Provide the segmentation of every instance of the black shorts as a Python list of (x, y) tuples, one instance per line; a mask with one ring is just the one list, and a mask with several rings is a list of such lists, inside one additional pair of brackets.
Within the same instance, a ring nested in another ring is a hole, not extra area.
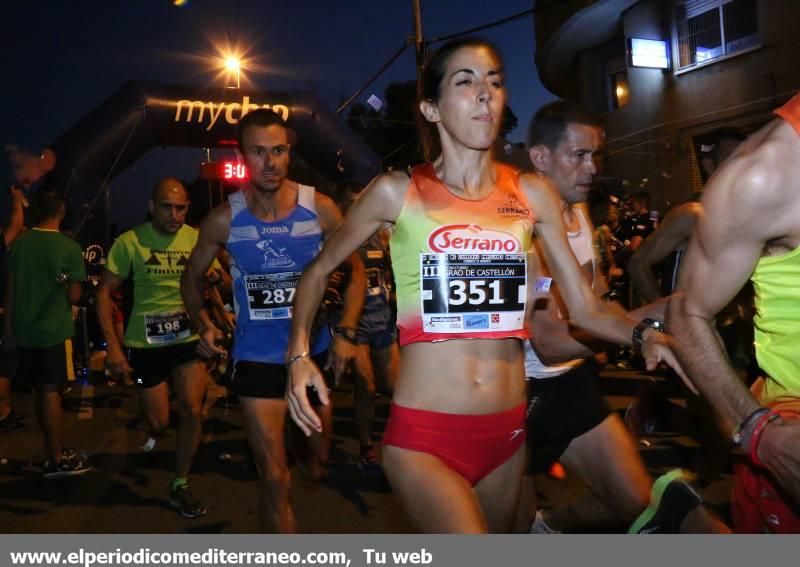
[(533, 474), (547, 471), (552, 464), (560, 458), (572, 440), (589, 431), (604, 421), (611, 413), (610, 407), (598, 390), (599, 366), (592, 358), (561, 376), (543, 379), (527, 379), (528, 393), (527, 439), (529, 451), (529, 472)]
[(20, 374), (26, 381), (34, 386), (41, 385), (63, 385), (70, 379), (74, 379), (74, 368), (72, 358), (71, 342), (67, 341), (50, 347), (38, 348), (18, 347), (19, 365)]
[(18, 352), (14, 349), (7, 351), (0, 350), (0, 378), (13, 379), (16, 375), (19, 364)]
[[(391, 312), (390, 308), (387, 306), (385, 310), (379, 310), (362, 317), (359, 321), (356, 331), (356, 343), (359, 345), (369, 345), (371, 349), (380, 350), (390, 347), (397, 339), (396, 321)], [(335, 323), (334, 327), (339, 325), (341, 314), (337, 314), (334, 319)]]
[[(4, 378), (13, 379), (18, 371), (18, 365), (19, 363), (17, 350), (14, 349), (7, 351), (0, 350), (0, 378)], [(0, 309), (0, 325), (4, 324), (2, 309)]]
[(373, 325), (371, 326), (360, 324), (356, 332), (356, 341), (358, 345), (368, 344), (372, 349), (379, 350), (390, 347), (397, 340), (396, 329), (393, 322), (388, 325)]
[[(288, 377), (286, 366), (282, 364), (274, 364), (241, 360), (235, 360), (233, 364), (233, 369), (230, 382), (231, 390), (239, 396), (258, 398), (277, 399), (284, 399), (286, 390)], [(311, 405), (317, 407), (322, 405), (315, 388), (309, 387), (307, 393)], [(327, 350), (311, 357), (315, 364), (322, 370), (327, 360)], [(328, 384), (328, 378), (325, 372), (322, 373)]]
[(203, 360), (197, 352), (198, 341), (169, 346), (147, 348), (128, 348), (128, 361), (133, 370), (133, 379), (136, 385), (143, 388), (152, 388), (164, 382), (169, 378), (176, 367), (198, 360)]

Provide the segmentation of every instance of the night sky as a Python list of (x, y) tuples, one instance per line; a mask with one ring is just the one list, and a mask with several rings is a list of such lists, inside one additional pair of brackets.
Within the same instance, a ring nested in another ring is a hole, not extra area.
[[(271, 0), (188, 1), (181, 7), (168, 0), (129, 2), (91, 1), (8, 2), (0, 22), (4, 72), (0, 125), (3, 146), (15, 144), (35, 155), (128, 80), (148, 80), (181, 85), (221, 85), (224, 81), (204, 60), (219, 53), (214, 45), (250, 47), (247, 56), (259, 70), (246, 72), (242, 81), (264, 89), (306, 88), (315, 92), (333, 109), (378, 70), (413, 32), (411, 0)], [(510, 105), (519, 119), (519, 126), (510, 136), (511, 141), (523, 141), (525, 126), (535, 109), (553, 97), (539, 83), (534, 63), (533, 17), (529, 16), (476, 34), (495, 42), (505, 57)], [(157, 176), (171, 175), (186, 179), (194, 178), (204, 157), (201, 149), (154, 148), (136, 164), (112, 180), (112, 211), (114, 219), (128, 226), (142, 220), (146, 197)], [(423, 31), (426, 39), (454, 33), (531, 9), (533, 0), (506, 0), (494, 3), (483, 0), (422, 0)], [(389, 82), (414, 79), (414, 53), (411, 47), (357, 100), (364, 102), (373, 93), (381, 97)], [(9, 159), (4, 155), (0, 165), (4, 186), (13, 181)]]

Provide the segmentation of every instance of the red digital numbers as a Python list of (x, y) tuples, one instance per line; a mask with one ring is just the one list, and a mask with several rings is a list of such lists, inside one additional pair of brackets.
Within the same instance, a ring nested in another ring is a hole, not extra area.
[(229, 162), (225, 162), (223, 172), (223, 178), (227, 180), (241, 180), (246, 179), (247, 175), (245, 166), (240, 163)]
[(205, 162), (201, 164), (200, 173), (201, 179), (232, 182), (236, 182), (246, 180), (248, 176), (247, 168), (244, 164), (235, 162)]

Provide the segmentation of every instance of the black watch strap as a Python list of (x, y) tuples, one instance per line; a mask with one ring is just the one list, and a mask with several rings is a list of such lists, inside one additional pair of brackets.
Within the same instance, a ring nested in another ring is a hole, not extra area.
[(644, 332), (648, 329), (652, 329), (662, 333), (665, 332), (665, 326), (663, 322), (650, 318), (643, 319), (637, 324), (632, 333), (632, 345), (636, 354), (641, 354)]

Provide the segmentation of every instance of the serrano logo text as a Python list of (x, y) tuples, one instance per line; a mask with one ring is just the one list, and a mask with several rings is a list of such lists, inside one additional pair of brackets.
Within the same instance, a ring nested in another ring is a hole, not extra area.
[(487, 229), (473, 224), (465, 225), (451, 225), (442, 227), (433, 232), (429, 237), (428, 244), (432, 251), (446, 253), (473, 252), (496, 253), (515, 253), (523, 251), (519, 239), (511, 233), (495, 229)]

